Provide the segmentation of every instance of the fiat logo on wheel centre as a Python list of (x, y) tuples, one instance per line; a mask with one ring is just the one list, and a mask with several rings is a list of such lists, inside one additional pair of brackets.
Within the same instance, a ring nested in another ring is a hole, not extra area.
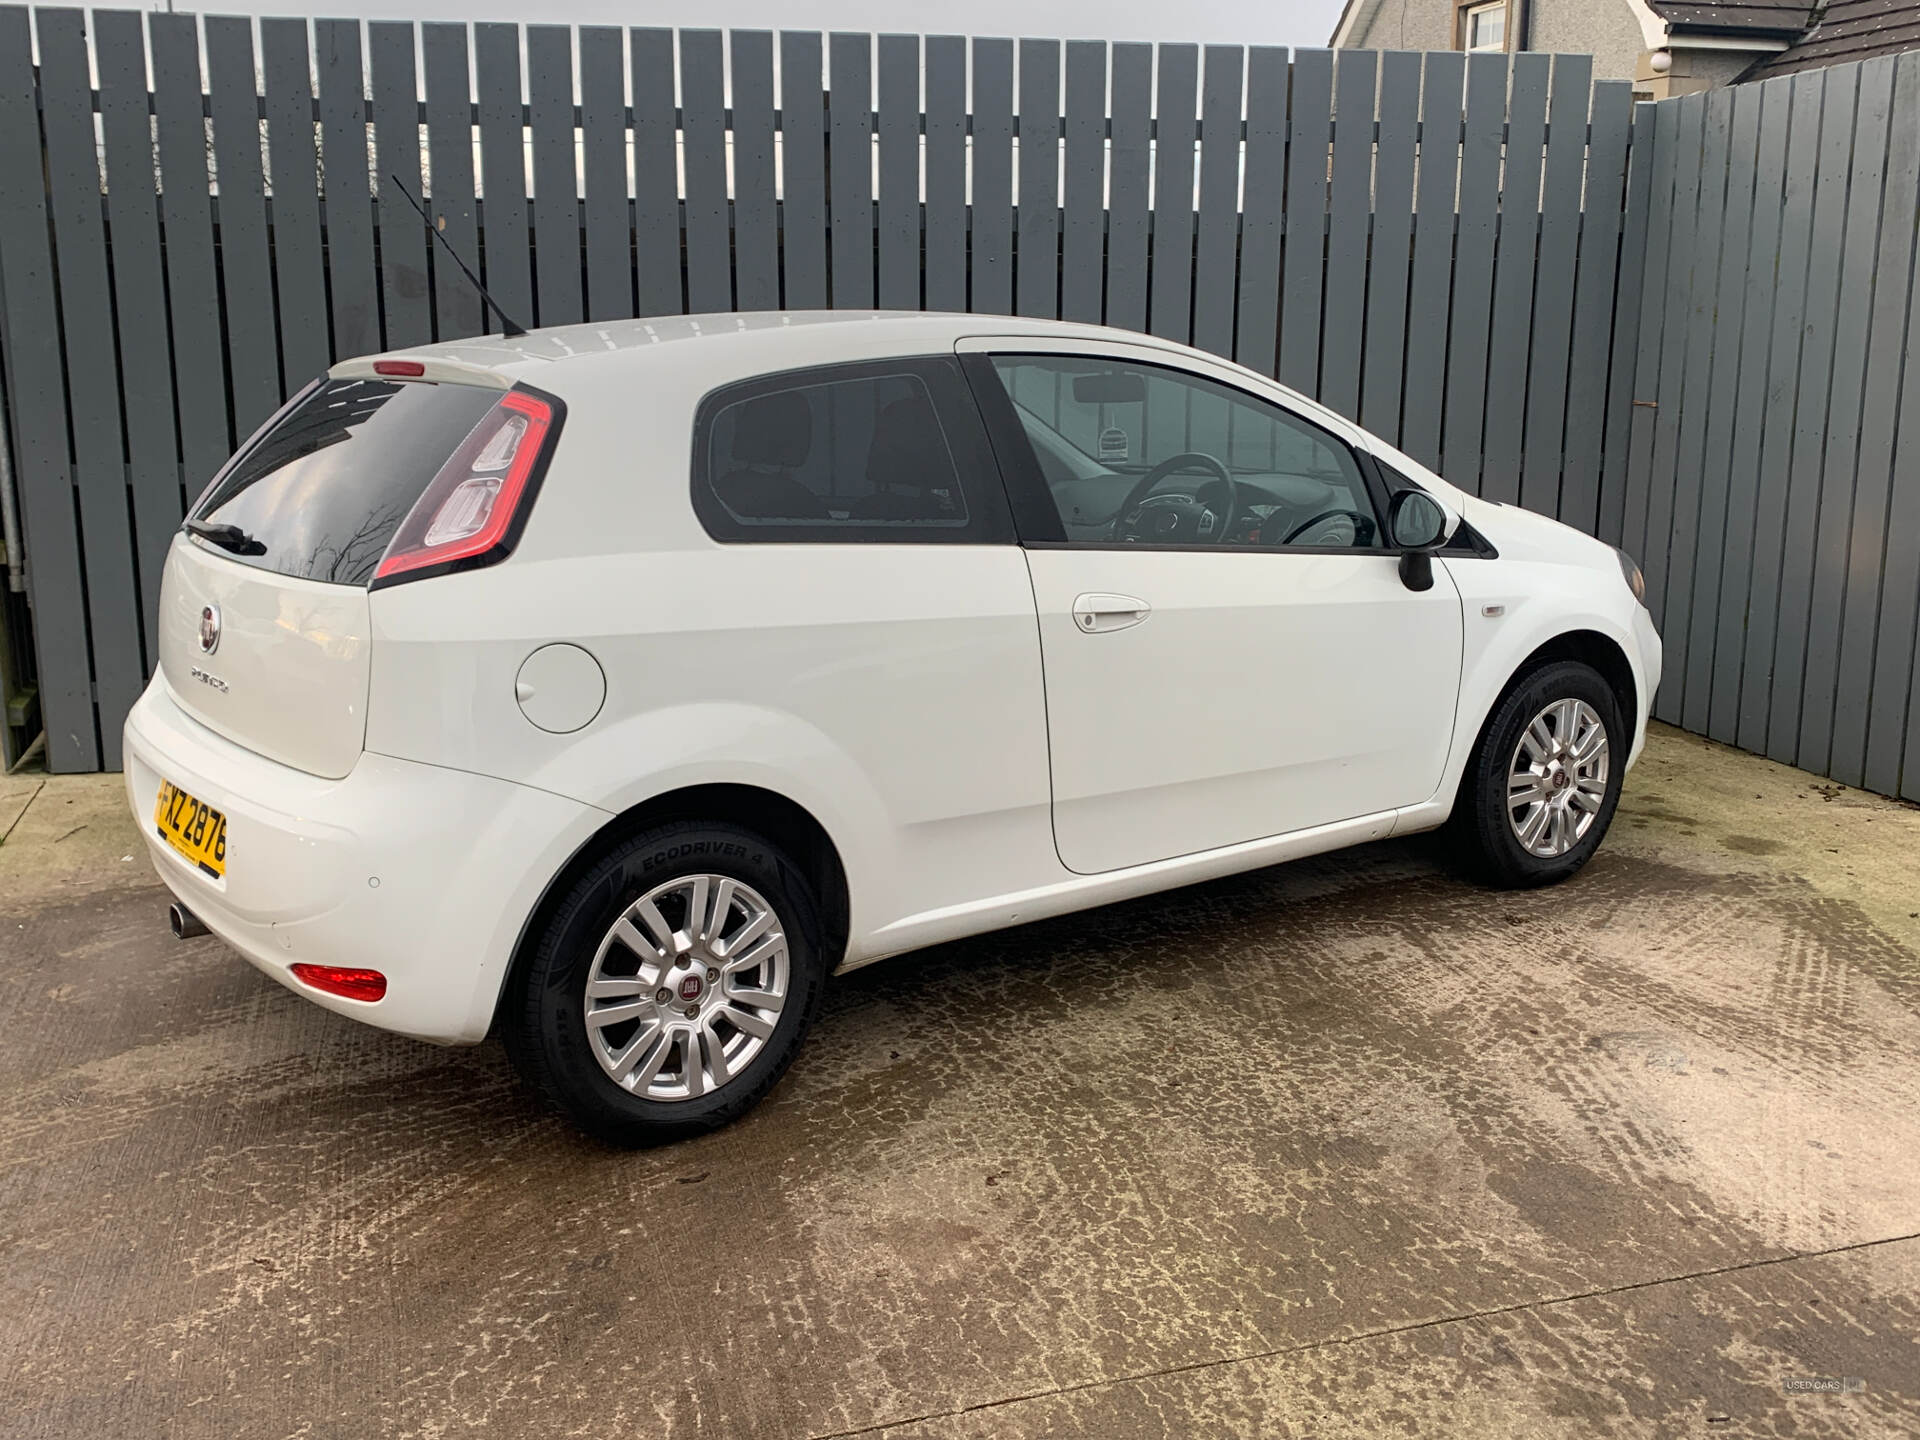
[(198, 637), (201, 650), (206, 654), (213, 654), (219, 645), (222, 625), (220, 611), (217, 606), (209, 604), (203, 607), (200, 615)]
[(683, 1001), (692, 1001), (698, 999), (703, 989), (703, 980), (697, 975), (688, 975), (683, 978), (679, 985), (679, 995)]

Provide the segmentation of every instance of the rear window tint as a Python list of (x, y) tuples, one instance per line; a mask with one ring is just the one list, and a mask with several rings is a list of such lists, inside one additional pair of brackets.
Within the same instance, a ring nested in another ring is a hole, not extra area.
[(967, 526), (968, 514), (953, 459), (925, 383), (912, 373), (851, 378), (769, 391), (720, 407), (712, 421), (708, 479), (713, 493), (733, 521), (745, 527), (847, 526), (958, 529)]
[(500, 398), (501, 392), (475, 386), (359, 379), (326, 381), (222, 475), (193, 514), (198, 521), (238, 527), (254, 543), (220, 553), (281, 574), (323, 582), (363, 585), (370, 580), (396, 531), (444, 463)]

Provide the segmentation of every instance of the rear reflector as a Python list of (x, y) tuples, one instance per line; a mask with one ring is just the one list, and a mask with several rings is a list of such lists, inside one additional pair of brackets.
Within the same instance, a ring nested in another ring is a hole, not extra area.
[(375, 362), (373, 366), (374, 372), (379, 375), (397, 377), (422, 377), (425, 373), (424, 363), (416, 361), (384, 360)]
[(291, 973), (304, 984), (321, 991), (359, 1001), (379, 1001), (387, 991), (387, 979), (382, 973), (374, 970), (324, 966), (298, 963), (291, 966)]
[(438, 472), (400, 526), (372, 578), (375, 585), (429, 571), (435, 573), (500, 559), (510, 547), (517, 521), (523, 520), (556, 417), (557, 401), (521, 388), (505, 393)]

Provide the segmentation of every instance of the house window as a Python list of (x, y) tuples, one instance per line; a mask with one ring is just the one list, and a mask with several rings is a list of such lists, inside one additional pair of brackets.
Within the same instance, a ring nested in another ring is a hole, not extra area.
[(1464, 16), (1464, 49), (1470, 52), (1505, 52), (1506, 46), (1507, 0), (1498, 0), (1498, 3), (1476, 5), (1467, 9)]

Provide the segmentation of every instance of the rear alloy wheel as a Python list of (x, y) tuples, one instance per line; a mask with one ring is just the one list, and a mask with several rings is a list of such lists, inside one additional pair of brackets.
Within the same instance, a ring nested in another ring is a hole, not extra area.
[(824, 979), (814, 899), (794, 863), (761, 836), (730, 824), (682, 823), (649, 831), (613, 846), (560, 901), (537, 942), (505, 1027), (508, 1049), (528, 1081), (597, 1136), (620, 1143), (653, 1143), (712, 1130), (744, 1113), (769, 1091), (791, 1061), (817, 1007)]
[(1477, 743), (1462, 783), (1450, 828), (1468, 863), (1483, 878), (1502, 886), (1523, 887), (1554, 883), (1575, 873), (1598, 848), (1618, 804), (1627, 737), (1611, 687), (1586, 664), (1567, 661), (1549, 664), (1522, 679), (1498, 704)]

